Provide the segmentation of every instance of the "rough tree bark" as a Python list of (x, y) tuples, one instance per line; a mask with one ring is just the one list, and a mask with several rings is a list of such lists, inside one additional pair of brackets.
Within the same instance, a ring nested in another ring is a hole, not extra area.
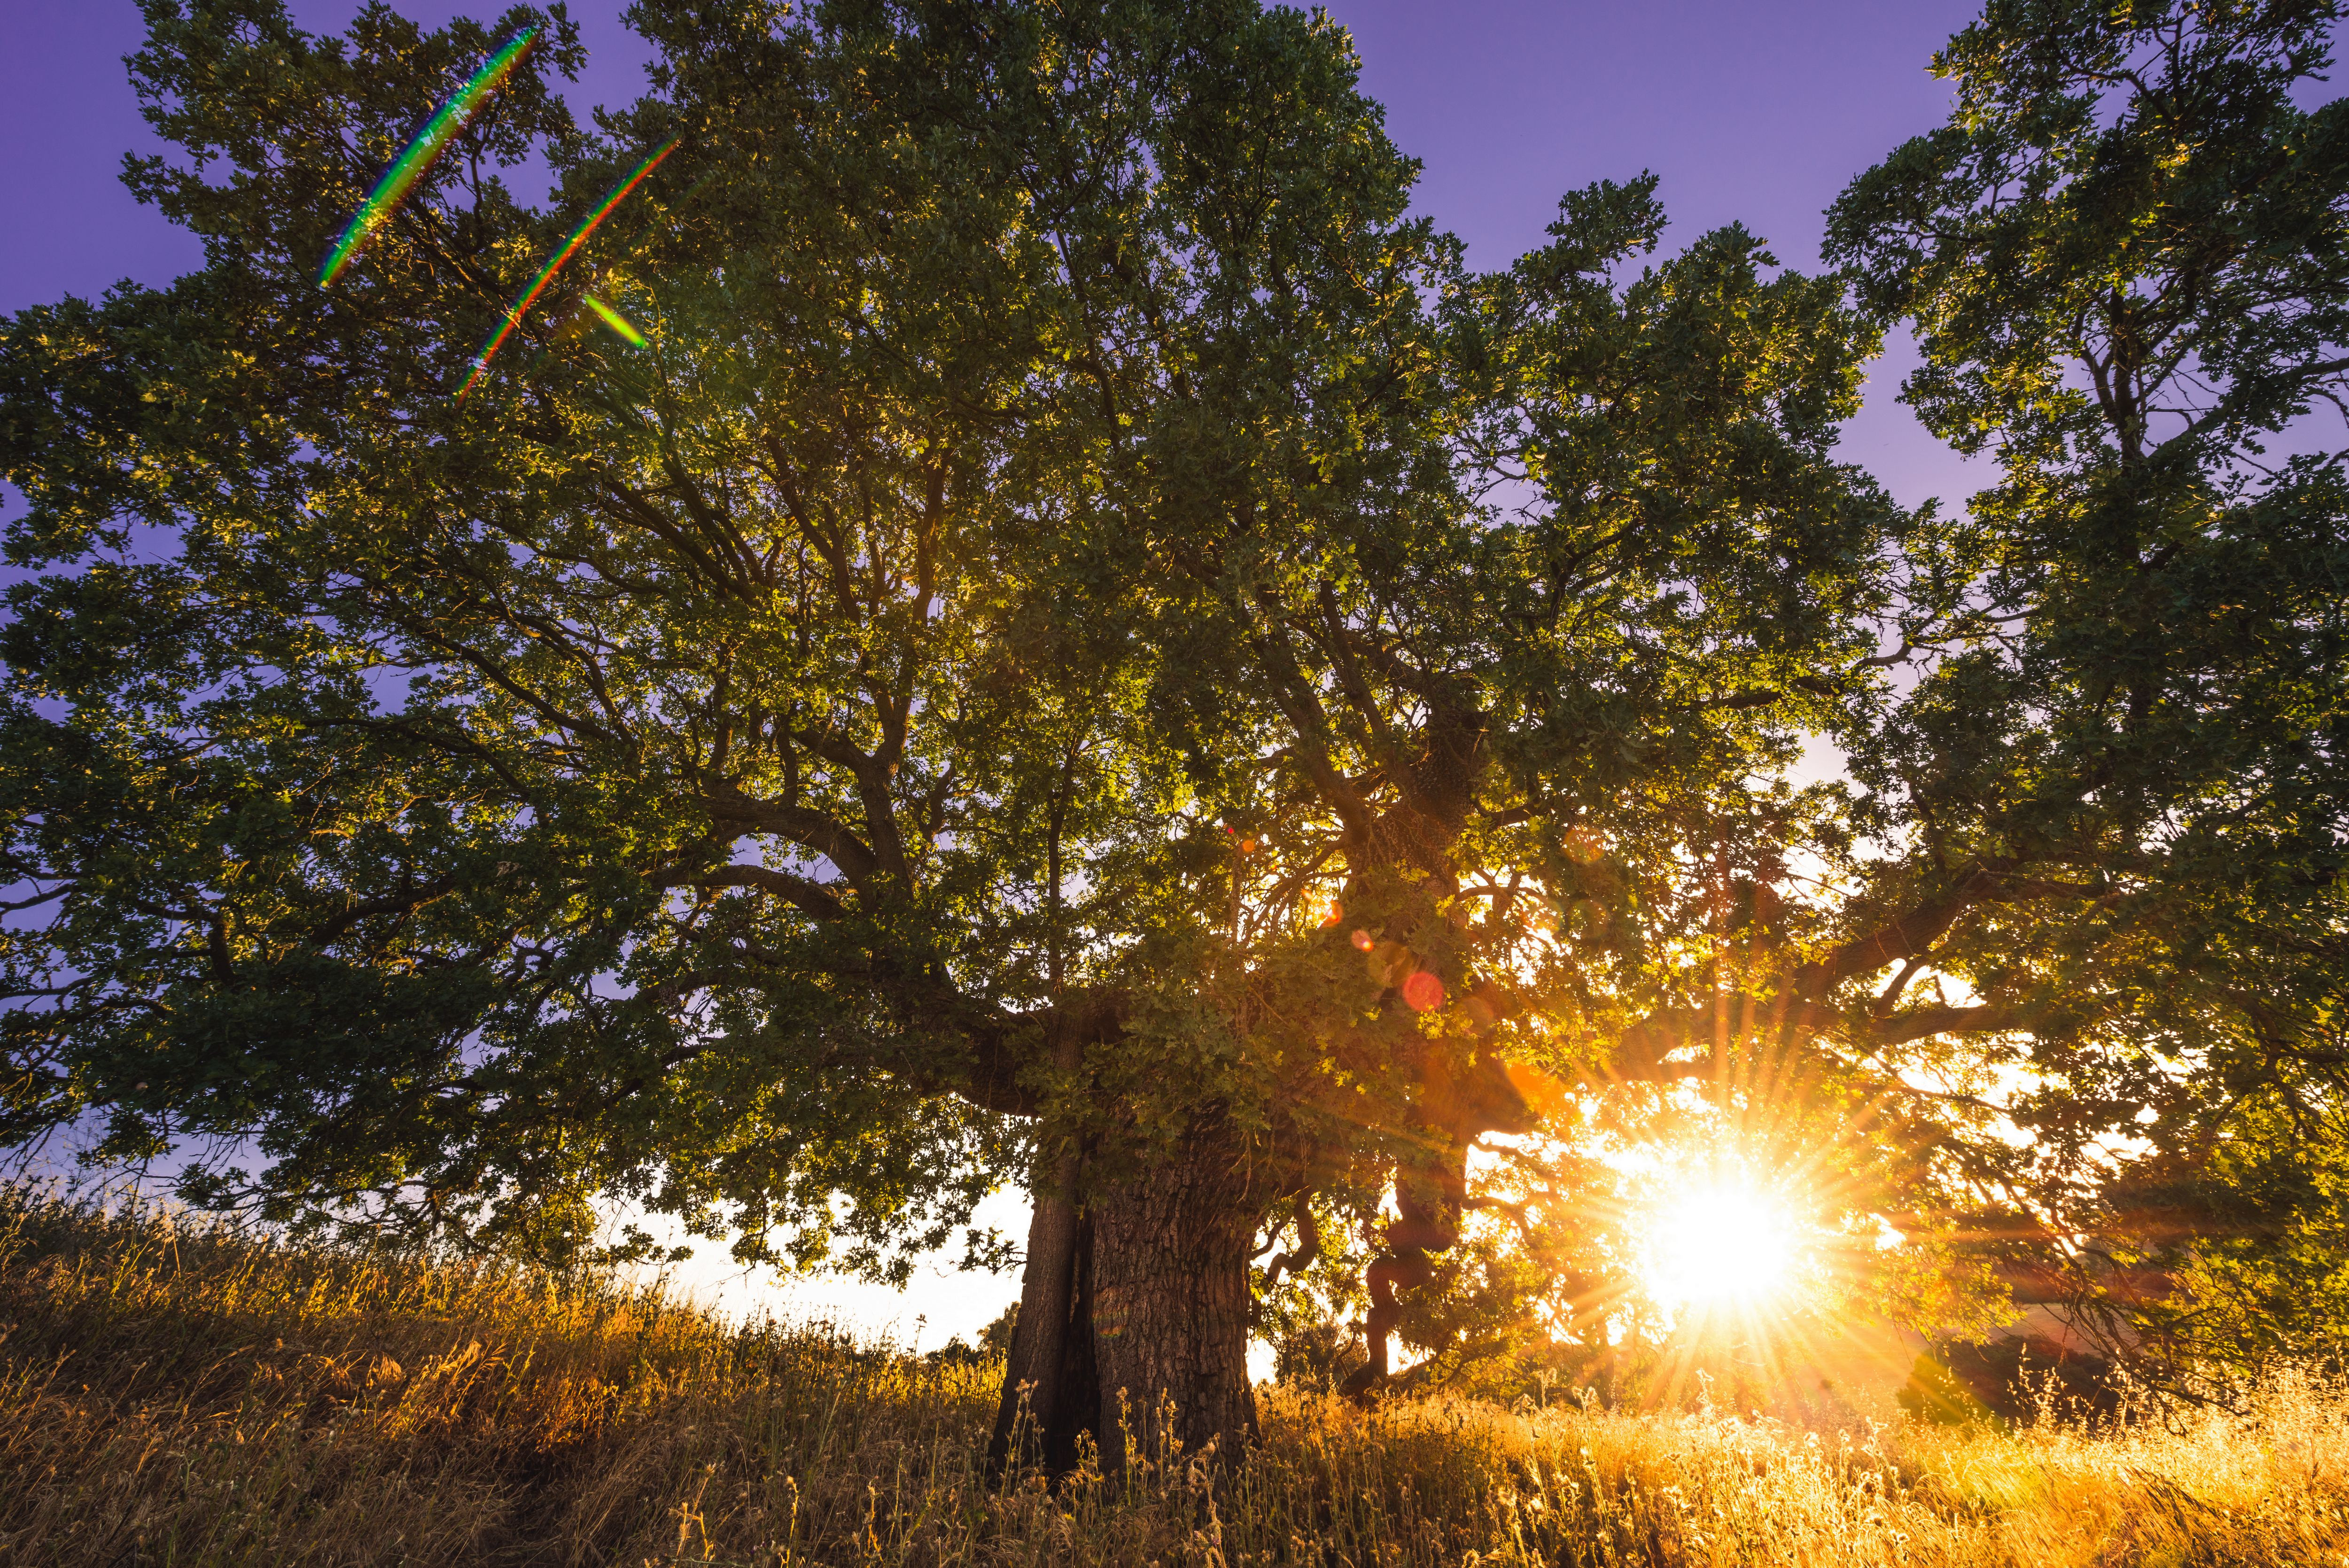
[(1246, 1361), (1251, 1303), (1247, 1264), (1261, 1203), (1251, 1202), (1247, 1173), (1229, 1138), (1202, 1131), (1186, 1140), (1175, 1158), (1100, 1196), (1093, 1204), (1094, 1233), (1092, 1325), (1101, 1380), (1100, 1433), (1105, 1469), (1122, 1464), (1126, 1444), (1136, 1456), (1155, 1460), (1173, 1440), (1192, 1456), (1212, 1449), (1224, 1460), (1237, 1457), (1253, 1429), (1255, 1411)]
[(1113, 1185), (1092, 1185), (1078, 1206), (1066, 1198), (1080, 1183), (1040, 1194), (993, 1449), (998, 1463), (1012, 1459), (1016, 1433), (1025, 1459), (1059, 1474), (1075, 1467), (1084, 1434), (1097, 1443), (1103, 1470), (1120, 1469), (1129, 1453), (1154, 1460), (1172, 1439), (1187, 1454), (1235, 1455), (1254, 1427), (1254, 1407), (1246, 1362), (1251, 1305), (1247, 1262), (1260, 1208), (1229, 1138), (1204, 1130), (1186, 1140), (1173, 1155)]

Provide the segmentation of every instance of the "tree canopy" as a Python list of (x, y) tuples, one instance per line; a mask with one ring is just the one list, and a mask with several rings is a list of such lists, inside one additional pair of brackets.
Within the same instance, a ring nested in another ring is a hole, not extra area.
[[(1244, 1429), (1248, 1325), (1300, 1286), (1363, 1308), (1375, 1380), (1392, 1336), (1460, 1359), (1539, 1334), (1603, 1345), (1623, 1291), (1609, 1150), (1666, 1141), (1787, 1186), (1835, 1237), (1853, 1291), (1946, 1322), (1993, 1261), (2066, 1270), (2088, 1304), (2212, 1349), (2275, 1282), (2242, 1238), (2298, 1225), (2307, 1268), (2330, 1266), (2340, 966), (2339, 456), (2262, 452), (2340, 387), (2340, 119), (2291, 98), (2322, 66), (2332, 7), (1995, 6), (1937, 62), (1961, 84), (1957, 119), (1857, 180), (1829, 218), (1836, 275), (1805, 277), (1733, 226), (1668, 253), (1651, 176), (1570, 192), (1544, 247), (1490, 274), (1408, 206), (1413, 176), (1326, 16), (1211, 5), (637, 5), (658, 59), (647, 98), (581, 128), (550, 85), (580, 57), (561, 7), (425, 33), (376, 5), (338, 41), (303, 35), (270, 0), (153, 0), (133, 80), (180, 157), (133, 162), (132, 188), (206, 239), (202, 272), (17, 315), (0, 352), (0, 451), (16, 487), (0, 782), (16, 913), (6, 939), (7, 1141), (97, 1124), (104, 1160), (196, 1149), (182, 1191), (266, 1217), (571, 1254), (617, 1194), (761, 1258), (898, 1272), (1007, 1181), (1038, 1198), (1010, 1384), (1029, 1386), (1048, 1448), (1167, 1395), (1195, 1444)], [(1962, 516), (1903, 509), (1833, 449), (1888, 324), (1910, 316), (1926, 349), (1908, 396), (1934, 429), (2006, 474)], [(534, 25), (542, 40), (333, 288), (316, 263), (413, 125), (502, 41)], [(678, 148), (596, 233), (468, 397), (472, 346), (616, 176), (674, 138)], [(1844, 748), (1853, 782), (1794, 788), (1786, 769), (1818, 737)], [(535, 155), (556, 177), (544, 211), (517, 201), (500, 173)], [(597, 333), (589, 288), (645, 329), (641, 348)]]
[(2337, 1289), (2343, 1216), (2333, 1168), (2342, 1141), (2344, 806), (2344, 491), (2338, 423), (2349, 360), (2349, 106), (2302, 108), (2294, 96), (2324, 71), (2337, 7), (2328, 5), (1992, 5), (1936, 62), (1960, 87), (1954, 119), (1858, 179), (1829, 216), (1830, 246), (1873, 309), (1915, 318), (1925, 361), (1905, 395), (1931, 429), (1961, 450), (1993, 455), (2002, 473), (1952, 537), (1967, 590), (1905, 634), (1930, 655), (1920, 679), (1854, 753), (1855, 771), (1909, 842), (1900, 868), (1966, 907), (1917, 964), (1965, 985), (2007, 1043), (1967, 1056), (2026, 1139), (1982, 1155), (2018, 1248), (2112, 1332), (2203, 1357), (2339, 1342), (2330, 1312), (2275, 1312), (2292, 1289)]

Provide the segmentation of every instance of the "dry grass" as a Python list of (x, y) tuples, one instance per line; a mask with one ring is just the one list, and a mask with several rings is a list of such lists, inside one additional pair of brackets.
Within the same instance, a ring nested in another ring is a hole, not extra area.
[(2349, 1564), (2349, 1399), (2307, 1384), (2274, 1388), (2256, 1416), (2097, 1436), (2050, 1425), (2013, 1436), (1908, 1429), (1855, 1440), (1724, 1418), (1526, 1413), (1436, 1398), (1368, 1413), (1291, 1390), (1266, 1396), (1261, 1445), (1228, 1473), (1164, 1453), (1112, 1481), (1090, 1471), (1056, 1490), (1030, 1476), (990, 1487), (978, 1468), (998, 1371), (874, 1354), (818, 1331), (729, 1327), (643, 1289), (492, 1266), (430, 1264), (249, 1243), (150, 1215), (109, 1218), (16, 1191), (0, 1202), (0, 1562), (51, 1563), (910, 1563), (1400, 1568), (1406, 1564)]

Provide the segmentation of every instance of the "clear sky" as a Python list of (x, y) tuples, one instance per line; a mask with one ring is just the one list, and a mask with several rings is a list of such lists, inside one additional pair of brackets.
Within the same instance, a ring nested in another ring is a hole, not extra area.
[[(1735, 220), (1764, 237), (1786, 265), (1816, 266), (1823, 211), (1848, 179), (1945, 117), (1950, 89), (1926, 69), (1932, 52), (1974, 12), (1971, 0), (1340, 0), (1329, 8), (1356, 36), (1367, 89), (1388, 107), (1390, 134), (1426, 165), (1418, 206), (1467, 242), (1472, 264), (1496, 268), (1541, 240), (1562, 192), (1595, 180), (1657, 171), (1675, 246), (1703, 229)], [(143, 37), (134, 0), (6, 0), (9, 46), (0, 57), (0, 130), (12, 152), (0, 167), (0, 311), (13, 311), (70, 293), (94, 296), (120, 278), (158, 285), (201, 262), (196, 242), (129, 198), (117, 181), (123, 153), (160, 150), (139, 113), (120, 61)], [(1910, 357), (1899, 342), (1871, 380), (1868, 407), (1846, 434), (1846, 450), (1910, 505), (1936, 493), (1959, 505), (1971, 487), (1961, 465), (1892, 400)], [(906, 1295), (823, 1286), (794, 1288), (789, 1300), (877, 1326), (895, 1321), (904, 1340), (925, 1317), (924, 1346), (985, 1323), (1016, 1293), (1015, 1282), (929, 1272)], [(618, 24), (622, 0), (574, 0), (592, 62), (571, 95), (575, 106), (624, 101), (642, 90), (646, 46)], [(356, 0), (291, 0), (297, 24), (313, 32), (340, 31), (358, 9)], [(461, 11), (490, 17), (502, 6), (419, 0), (398, 7), (429, 26)], [(1009, 1230), (1025, 1226), (1019, 1205), (1007, 1195), (986, 1216)], [(713, 1262), (685, 1276), (713, 1288), (727, 1273)], [(738, 1283), (725, 1296), (748, 1305), (761, 1294)]]

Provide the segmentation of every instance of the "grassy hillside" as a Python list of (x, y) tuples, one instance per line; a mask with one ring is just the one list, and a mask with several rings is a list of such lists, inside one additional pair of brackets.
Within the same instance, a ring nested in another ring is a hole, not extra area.
[(1116, 1482), (1090, 1472), (1054, 1491), (1032, 1476), (990, 1487), (978, 1467), (999, 1369), (877, 1355), (821, 1332), (772, 1326), (736, 1330), (641, 1289), (484, 1265), (429, 1264), (251, 1243), (150, 1216), (106, 1218), (22, 1192), (0, 1191), (0, 1563), (997, 1563), (1402, 1568), (1405, 1564), (2349, 1563), (2349, 1405), (2336, 1389), (2278, 1388), (2256, 1415), (2102, 1437), (2050, 1428), (2007, 1436), (1909, 1429), (1840, 1439), (1731, 1418), (1507, 1411), (1438, 1398), (1366, 1412), (1296, 1390), (1267, 1394), (1261, 1447), (1219, 1481), (1190, 1455), (1152, 1455)]

